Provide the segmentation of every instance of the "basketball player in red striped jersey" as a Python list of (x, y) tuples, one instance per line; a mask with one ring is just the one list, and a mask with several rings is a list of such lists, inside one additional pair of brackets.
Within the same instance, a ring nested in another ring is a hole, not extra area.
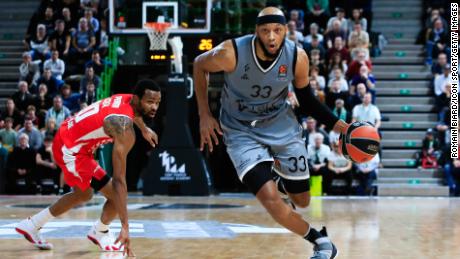
[[(91, 199), (94, 191), (98, 191), (104, 195), (107, 200), (104, 204), (101, 217), (93, 226), (86, 237), (99, 246), (102, 251), (122, 251), (130, 256), (134, 256), (134, 252), (130, 248), (130, 244), (127, 205), (126, 168), (126, 156), (135, 143), (134, 123), (138, 126), (142, 132), (144, 138), (154, 147), (157, 142), (157, 135), (145, 125), (143, 118), (151, 118), (155, 116), (161, 100), (161, 94), (159, 86), (151, 80), (142, 80), (137, 83), (134, 94), (118, 94), (94, 103), (63, 122), (54, 139), (52, 148), (54, 161), (62, 169), (66, 183), (73, 188), (71, 192), (66, 194), (49, 207), (31, 217), (22, 221), (17, 226), (15, 230), (40, 249), (47, 250), (52, 249), (53, 246), (41, 237), (39, 231), (48, 221)], [(101, 144), (113, 142), (112, 162), (113, 166), (113, 179), (110, 178), (94, 159), (94, 152)], [(116, 240), (109, 230), (109, 224), (118, 214), (122, 227), (119, 235)]]

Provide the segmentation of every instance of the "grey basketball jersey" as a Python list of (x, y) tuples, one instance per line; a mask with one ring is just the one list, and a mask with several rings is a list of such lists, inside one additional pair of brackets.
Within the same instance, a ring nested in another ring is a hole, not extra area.
[(286, 102), (288, 91), (288, 85), (294, 78), (294, 67), (296, 51), (296, 45), (291, 41), (287, 39), (278, 56), (271, 66), (266, 69), (262, 68), (257, 59), (255, 49), (255, 36), (251, 35), (247, 35), (235, 39), (234, 45), (237, 59), (237, 63), (235, 71), (224, 74), (225, 82), (221, 97), (222, 109), (228, 115), (237, 119), (247, 121), (261, 120), (274, 117), (289, 108)]

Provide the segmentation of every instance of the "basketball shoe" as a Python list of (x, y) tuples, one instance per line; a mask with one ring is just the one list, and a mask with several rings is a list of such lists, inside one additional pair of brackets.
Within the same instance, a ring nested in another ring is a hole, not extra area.
[(30, 217), (26, 219), (19, 222), (15, 229), (16, 231), (17, 232), (25, 237), (25, 239), (32, 243), (36, 247), (41, 250), (50, 250), (54, 247), (53, 246), (52, 244), (47, 242), (44, 238), (42, 238), (39, 232), (40, 228), (37, 228), (32, 221)]
[(115, 238), (110, 230), (103, 232), (97, 231), (95, 225), (93, 225), (87, 235), (87, 238), (100, 248), (101, 251), (123, 251), (123, 247), (119, 247), (121, 246), (115, 244)]
[(337, 257), (338, 253), (338, 251), (335, 246), (328, 237), (326, 228), (324, 226), (320, 232), (319, 233), (323, 236), (315, 241), (316, 244), (313, 249), (314, 253), (310, 259), (333, 259)]

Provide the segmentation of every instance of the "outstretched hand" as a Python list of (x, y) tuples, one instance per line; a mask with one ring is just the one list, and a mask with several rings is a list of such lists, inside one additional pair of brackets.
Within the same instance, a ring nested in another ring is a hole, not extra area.
[(129, 228), (123, 226), (120, 232), (118, 237), (115, 242), (115, 244), (119, 244), (121, 245), (119, 246), (124, 248), (123, 252), (123, 256), (127, 255), (129, 257), (134, 257), (136, 256), (132, 249), (130, 247)]
[(222, 131), (218, 122), (210, 115), (205, 115), (200, 117), (200, 151), (203, 151), (206, 143), (208, 146), (209, 151), (212, 152), (213, 150), (214, 144), (217, 145), (220, 143), (216, 134), (223, 135)]

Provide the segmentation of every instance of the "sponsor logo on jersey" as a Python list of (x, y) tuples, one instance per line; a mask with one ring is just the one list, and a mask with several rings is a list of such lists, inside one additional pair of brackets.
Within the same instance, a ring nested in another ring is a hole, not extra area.
[(278, 80), (283, 81), (287, 80), (287, 65), (284, 65), (284, 64), (280, 66), (278, 70)]

